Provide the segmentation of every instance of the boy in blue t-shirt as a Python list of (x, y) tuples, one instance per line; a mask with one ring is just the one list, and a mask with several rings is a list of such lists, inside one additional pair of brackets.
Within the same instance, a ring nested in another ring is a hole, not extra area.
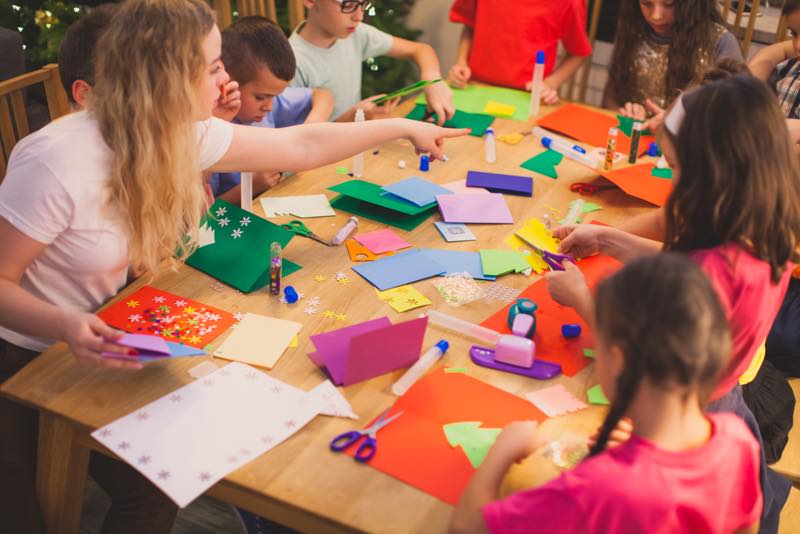
[[(295, 74), (296, 67), (295, 58), (287, 38), (277, 25), (265, 18), (258, 16), (242, 17), (222, 32), (222, 61), (232, 80), (238, 82), (240, 105), (229, 105), (215, 112), (216, 116), (236, 123), (260, 127), (279, 128), (301, 124), (327, 121), (333, 107), (333, 97), (327, 90), (287, 87)], [(215, 196), (238, 205), (241, 199), (240, 183), (241, 177), (239, 173), (216, 173), (211, 175), (209, 183)], [(278, 183), (281, 174), (253, 173), (253, 196), (257, 196)], [(235, 95), (231, 95), (230, 101), (235, 100)]]

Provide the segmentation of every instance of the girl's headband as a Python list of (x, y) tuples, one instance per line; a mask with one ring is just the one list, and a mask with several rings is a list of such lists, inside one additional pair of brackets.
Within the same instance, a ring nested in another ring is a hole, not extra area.
[(669, 133), (676, 137), (685, 117), (686, 113), (683, 101), (684, 94), (681, 94), (676, 100), (674, 104), (664, 119), (664, 125)]

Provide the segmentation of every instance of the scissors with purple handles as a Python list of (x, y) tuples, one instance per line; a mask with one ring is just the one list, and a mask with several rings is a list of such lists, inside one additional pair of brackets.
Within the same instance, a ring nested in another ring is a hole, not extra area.
[(365, 463), (372, 459), (377, 450), (377, 444), (376, 435), (379, 430), (393, 421), (403, 414), (403, 412), (398, 412), (387, 418), (389, 410), (386, 410), (373, 424), (366, 428), (361, 430), (354, 430), (340, 434), (333, 439), (330, 444), (330, 449), (335, 452), (341, 452), (357, 442), (363, 436), (367, 437), (358, 447), (353, 458), (358, 462)]
[(540, 248), (530, 243), (528, 243), (535, 252), (540, 255), (547, 265), (554, 271), (564, 271), (563, 263), (566, 261), (576, 263), (575, 259), (571, 256), (554, 253)]

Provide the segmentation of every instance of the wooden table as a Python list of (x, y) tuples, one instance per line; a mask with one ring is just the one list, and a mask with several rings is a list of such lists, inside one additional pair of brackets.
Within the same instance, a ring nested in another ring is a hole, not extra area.
[[(327, 452), (331, 437), (354, 426), (352, 420), (319, 416), (289, 440), (230, 475), (209, 490), (210, 495), (303, 531), (325, 532), (342, 531), (443, 532), (447, 527), (452, 507), (377, 470), (354, 463), (351, 458)], [(185, 358), (147, 364), (140, 372), (88, 368), (77, 364), (64, 343), (58, 343), (1, 386), (0, 392), (41, 412), (37, 489), (49, 532), (77, 533), (90, 449), (114, 456), (90, 437), (88, 433), (193, 380), (186, 372), (205, 358)], [(303, 322), (299, 348), (289, 349), (268, 374), (308, 391), (325, 377), (306, 355), (312, 350), (311, 335), (385, 315), (395, 322), (415, 317), (423, 308), (400, 315), (375, 296), (374, 288), (353, 271), (345, 247), (329, 248), (299, 237), (288, 246), (286, 256), (304, 267), (286, 281), (299, 290), (321, 299), (318, 315), (304, 315), (302, 305), (288, 306), (269, 296), (264, 288), (246, 296), (228, 287), (220, 293), (211, 287), (216, 280), (189, 267), (162, 274), (148, 283), (158, 288), (233, 312), (251, 312)], [(578, 196), (568, 190), (571, 183), (593, 179), (591, 171), (565, 159), (556, 181), (536, 174), (533, 198), (505, 196), (516, 221), (515, 225), (471, 225), (478, 241), (446, 244), (432, 223), (438, 215), (405, 236), (414, 246), (466, 250), (505, 248), (502, 241), (528, 218), (547, 214), (555, 221), (566, 213), (568, 203)], [(497, 143), (498, 163), (485, 164), (483, 139), (470, 136), (446, 142), (447, 163), (434, 162), (425, 177), (440, 184), (464, 178), (468, 169), (522, 174), (519, 164), (539, 151), (538, 141), (529, 136), (515, 146)], [(517, 395), (560, 382), (583, 400), (587, 388), (595, 384), (592, 365), (574, 377), (540, 382), (475, 366), (468, 357), (469, 340), (448, 334), (451, 346), (445, 358), (446, 366), (467, 366), (471, 375)], [(395, 141), (365, 154), (365, 179), (384, 184), (418, 174), (418, 161), (409, 142)], [(399, 371), (342, 389), (363, 424), (395, 402), (389, 386), (401, 375)], [(317, 193), (349, 177), (335, 173), (336, 164), (290, 177), (268, 193), (278, 196)], [(605, 208), (588, 216), (613, 225), (652, 207), (615, 189), (591, 197)], [(486, 299), (454, 309), (441, 300), (430, 279), (414, 285), (439, 309), (477, 323), (491, 315), (504, 304)], [(545, 422), (542, 430), (553, 437), (570, 430), (587, 434), (597, 428), (605, 411), (593, 408)], [(506, 482), (506, 491), (532, 485), (556, 474), (556, 469), (543, 459), (531, 459), (513, 470)], [(350, 215), (340, 212), (335, 218), (305, 219), (305, 223), (317, 234), (330, 238)], [(500, 118), (494, 123), (498, 134), (517, 132), (530, 126)], [(522, 290), (535, 279), (511, 274), (498, 282)], [(426, 333), (425, 348), (443, 337), (443, 331), (431, 326)], [(321, 312), (328, 309), (347, 315), (346, 323), (323, 317)], [(335, 271), (347, 271), (352, 283), (344, 285), (333, 280)], [(374, 230), (382, 226), (362, 218), (359, 231)], [(139, 280), (114, 300), (135, 291), (147, 281)], [(313, 280), (318, 273), (328, 277), (323, 283)], [(397, 167), (402, 158), (408, 165), (404, 171)], [(258, 201), (253, 209), (262, 214)], [(408, 102), (399, 111), (409, 110)]]

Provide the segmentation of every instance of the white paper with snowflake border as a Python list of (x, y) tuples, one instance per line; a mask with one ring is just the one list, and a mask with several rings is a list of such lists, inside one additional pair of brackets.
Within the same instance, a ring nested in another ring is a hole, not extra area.
[(177, 390), (93, 432), (92, 436), (140, 472), (181, 507), (185, 507), (219, 480), (286, 440), (314, 418), (320, 410), (318, 399), (244, 364), (230, 363), (211, 374)]
[(214, 354), (214, 356), (230, 360), (238, 361), (271, 369), (278, 360), (294, 338), (302, 328), (301, 323), (274, 318), (251, 313), (247, 313), (231, 332)]

